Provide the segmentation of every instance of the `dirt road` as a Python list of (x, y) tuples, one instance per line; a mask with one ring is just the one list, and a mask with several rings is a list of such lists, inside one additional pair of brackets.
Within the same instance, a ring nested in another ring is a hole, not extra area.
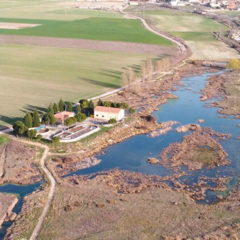
[(44, 150), (42, 157), (40, 160), (40, 169), (45, 173), (46, 177), (49, 182), (50, 186), (50, 189), (48, 195), (47, 200), (44, 207), (43, 211), (39, 219), (37, 224), (34, 229), (30, 238), (30, 240), (35, 240), (37, 237), (42, 225), (45, 218), (46, 217), (50, 207), (54, 194), (56, 183), (56, 182), (53, 176), (50, 171), (49, 171), (45, 165), (45, 161), (47, 158), (49, 151), (49, 147), (43, 144), (29, 141), (27, 140), (19, 139), (17, 140), (23, 143), (32, 145), (38, 147), (43, 148)]

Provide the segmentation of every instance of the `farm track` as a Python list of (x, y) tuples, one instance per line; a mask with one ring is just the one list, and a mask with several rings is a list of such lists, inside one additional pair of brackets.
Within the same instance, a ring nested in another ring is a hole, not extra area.
[(170, 47), (152, 44), (135, 43), (131, 42), (109, 41), (94, 40), (80, 39), (62, 38), (42, 37), (10, 35), (0, 35), (0, 44), (18, 44), (40, 46), (49, 47), (66, 48), (85, 49), (89, 50), (110, 51), (110, 52), (115, 51), (123, 52), (128, 53), (134, 53), (154, 55), (167, 55), (172, 56), (176, 54), (176, 50), (174, 47)]

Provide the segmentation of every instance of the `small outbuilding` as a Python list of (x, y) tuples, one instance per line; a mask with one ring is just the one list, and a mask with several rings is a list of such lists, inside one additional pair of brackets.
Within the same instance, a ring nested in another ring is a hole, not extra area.
[(75, 115), (75, 113), (74, 112), (62, 111), (63, 112), (59, 112), (54, 115), (56, 119), (56, 122), (62, 124), (63, 124), (65, 120), (71, 117), (74, 117)]
[(125, 116), (125, 110), (120, 108), (107, 107), (103, 106), (96, 106), (94, 109), (94, 118), (98, 119), (103, 120), (109, 121), (110, 119), (114, 119), (118, 121), (122, 120)]

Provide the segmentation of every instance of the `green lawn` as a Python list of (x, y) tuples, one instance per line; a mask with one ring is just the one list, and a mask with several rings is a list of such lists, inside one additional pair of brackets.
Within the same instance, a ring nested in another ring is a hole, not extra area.
[(72, 49), (17, 45), (6, 45), (0, 45), (1, 56), (0, 61), (1, 68), (0, 69), (0, 107), (2, 116), (0, 120), (7, 122), (13, 122), (14, 118), (23, 116), (23, 111), (37, 107), (47, 107), (52, 101), (57, 101), (61, 98), (77, 101), (81, 98), (91, 97), (121, 86), (121, 74), (125, 66), (132, 66), (136, 67), (148, 58), (154, 58), (155, 56), (140, 54), (133, 54), (121, 52), (116, 52)]
[(118, 41), (133, 42), (166, 45), (170, 46), (173, 44), (171, 42), (145, 29), (141, 22), (139, 20), (135, 20), (112, 18), (90, 18), (72, 21), (62, 21), (46, 20), (14, 19), (6, 19), (0, 18), (0, 22), (12, 22), (25, 23), (42, 24), (39, 26), (17, 30), (8, 30), (0, 29), (0, 34), (13, 34), (17, 35), (38, 36), (56, 37), (73, 38), (100, 40)]
[(0, 145), (7, 143), (10, 141), (9, 137), (5, 135), (0, 135)]

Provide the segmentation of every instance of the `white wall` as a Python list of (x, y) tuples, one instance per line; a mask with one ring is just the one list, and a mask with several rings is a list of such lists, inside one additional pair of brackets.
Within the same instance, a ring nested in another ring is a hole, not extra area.
[(122, 120), (124, 118), (125, 112), (122, 108), (119, 112), (120, 113), (115, 114), (117, 113), (110, 113), (98, 111), (94, 111), (94, 118), (99, 119), (105, 120), (107, 121), (111, 119), (116, 119), (118, 121)]

